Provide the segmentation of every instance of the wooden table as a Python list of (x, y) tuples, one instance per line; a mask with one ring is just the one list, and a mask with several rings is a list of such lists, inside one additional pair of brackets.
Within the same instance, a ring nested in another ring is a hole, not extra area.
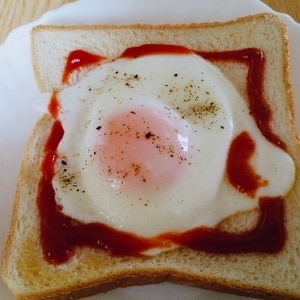
[[(9, 32), (16, 27), (21, 25), (32, 21), (38, 18), (45, 12), (50, 9), (54, 9), (66, 3), (74, 1), (72, 0), (5, 0), (0, 0), (0, 43), (2, 43)], [(282, 12), (287, 13), (293, 17), (296, 21), (300, 23), (300, 0), (261, 0), (275, 10)]]

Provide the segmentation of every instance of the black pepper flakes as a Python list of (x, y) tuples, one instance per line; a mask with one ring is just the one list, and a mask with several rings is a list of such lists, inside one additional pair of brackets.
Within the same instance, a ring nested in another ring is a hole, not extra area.
[(146, 139), (150, 139), (149, 138), (154, 136), (154, 134), (150, 131), (146, 133), (145, 136)]

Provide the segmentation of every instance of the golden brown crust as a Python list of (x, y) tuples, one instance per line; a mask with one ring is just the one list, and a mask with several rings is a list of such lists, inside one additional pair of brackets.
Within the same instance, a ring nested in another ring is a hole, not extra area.
[(145, 30), (154, 28), (161, 29), (174, 30), (172, 29), (178, 30), (184, 28), (199, 29), (199, 27), (202, 29), (208, 28), (223, 27), (225, 23), (226, 26), (250, 22), (256, 22), (260, 19), (265, 19), (269, 20), (274, 19), (278, 20), (282, 23), (281, 25), (285, 27), (285, 23), (276, 15), (268, 13), (260, 13), (255, 15), (248, 15), (229, 20), (224, 22), (222, 21), (207, 22), (201, 23), (183, 23), (171, 24), (167, 23), (155, 24), (138, 24), (140, 23), (132, 24), (124, 24), (120, 25), (116, 24), (105, 24), (87, 25), (83, 24), (79, 25), (37, 25), (32, 29), (34, 35), (34, 31), (55, 30), (61, 30), (65, 31), (69, 30), (71, 31), (79, 29), (80, 30), (85, 30), (89, 31), (94, 30), (105, 30), (107, 29), (122, 30), (125, 28), (132, 28)]

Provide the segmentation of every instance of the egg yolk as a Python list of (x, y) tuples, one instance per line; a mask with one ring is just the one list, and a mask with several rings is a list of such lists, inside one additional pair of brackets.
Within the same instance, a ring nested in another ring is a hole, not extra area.
[(97, 128), (99, 133), (97, 139), (96, 151), (95, 151), (100, 171), (107, 179), (111, 187), (117, 189), (124, 189), (132, 191), (158, 190), (166, 188), (175, 182), (177, 178), (181, 175), (188, 162), (187, 156), (188, 150), (188, 137), (181, 124), (182, 120), (179, 120), (170, 115), (170, 111), (166, 109), (161, 111), (156, 109), (141, 107), (140, 108), (123, 111), (115, 114), (108, 119), (103, 126)]

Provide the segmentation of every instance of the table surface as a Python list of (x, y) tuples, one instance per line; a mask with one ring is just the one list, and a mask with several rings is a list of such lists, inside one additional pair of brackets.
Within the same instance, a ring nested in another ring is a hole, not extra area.
[[(44, 0), (40, 1), (32, 0), (0, 0), (0, 44), (3, 42), (9, 32), (13, 29), (21, 25), (35, 20), (48, 10), (57, 8), (62, 5), (66, 3), (72, 2), (74, 0)], [(300, 23), (300, 0), (261, 0), (275, 10), (286, 13), (293, 17), (296, 21)]]

